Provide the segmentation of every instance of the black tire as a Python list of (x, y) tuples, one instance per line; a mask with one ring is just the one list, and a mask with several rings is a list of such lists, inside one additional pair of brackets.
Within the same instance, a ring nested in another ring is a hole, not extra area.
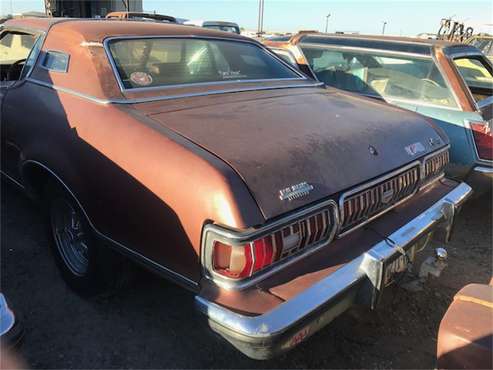
[(58, 267), (64, 280), (74, 291), (83, 296), (92, 296), (106, 291), (117, 286), (121, 286), (121, 261), (123, 257), (112, 252), (97, 239), (82, 210), (72, 196), (58, 185), (50, 182), (45, 188), (43, 194), (43, 207), (46, 215), (47, 227), (51, 241), (53, 253)]

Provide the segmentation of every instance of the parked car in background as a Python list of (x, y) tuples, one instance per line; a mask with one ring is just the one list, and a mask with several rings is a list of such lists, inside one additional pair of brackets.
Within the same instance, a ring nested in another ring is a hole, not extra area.
[(183, 22), (184, 25), (189, 25), (207, 28), (209, 29), (240, 34), (240, 28), (238, 24), (233, 22), (217, 21), (190, 20), (188, 20)]
[(492, 35), (485, 34), (481, 34), (473, 36), (464, 42), (467, 44), (475, 47), (479, 49), (485, 55), (491, 60), (493, 60), (493, 37)]
[(177, 23), (176, 18), (171, 16), (153, 13), (135, 12), (117, 11), (115, 12), (111, 12), (107, 14), (105, 18), (108, 19), (123, 20), (152, 21), (173, 23)]
[(286, 41), (269, 41), (263, 42), (286, 60), (295, 60), (300, 70), (327, 85), (366, 96), (384, 100), (389, 103), (430, 117), (446, 132), (451, 142), (451, 163), (447, 169), (448, 176), (458, 179), (465, 179), (479, 194), (492, 189), (493, 161), (492, 111), (493, 71), (490, 61), (476, 48), (468, 45), (431, 40), (379, 36), (333, 35), (304, 32), (298, 34)]
[(0, 293), (0, 345), (5, 348), (10, 348), (15, 347), (20, 344), (24, 331), (22, 326), (17, 318), (14, 313), (8, 305), (4, 294)]
[(455, 296), (440, 324), (437, 341), (437, 369), (493, 369), (493, 278), (489, 284), (470, 284), (462, 288)]
[(7, 22), (0, 39), (14, 32), (32, 36), (36, 40), (29, 54), (2, 66), (9, 78), (0, 87), (2, 174), (33, 198), (41, 200), (51, 232), (54, 254), (65, 281), (76, 291), (89, 295), (101, 289), (104, 281), (124, 275), (107, 251), (111, 248), (193, 292), (197, 306), (211, 328), (251, 358), (264, 359), (286, 351), (301, 343), (355, 303), (374, 308), (387, 287), (399, 280), (410, 264), (427, 254), (426, 271), (440, 274), (444, 250), (431, 250), (431, 239), (442, 245), (448, 241), (455, 215), (471, 193), (469, 185), (444, 178), (443, 170), (448, 161), (448, 138), (431, 122), (417, 114), (359, 96), (328, 89), (304, 75), (256, 41), (231, 33), (163, 23), (52, 19), (42, 20), (17, 20)]

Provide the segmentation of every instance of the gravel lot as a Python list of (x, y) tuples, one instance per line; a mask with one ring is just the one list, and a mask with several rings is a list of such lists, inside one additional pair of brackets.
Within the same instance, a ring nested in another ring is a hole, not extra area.
[(472, 282), (486, 283), (492, 275), (492, 195), (470, 200), (459, 217), (455, 237), (449, 248), (449, 266), (440, 280), (432, 281), (427, 290), (420, 293), (410, 293), (401, 289), (393, 289), (387, 306), (377, 311), (361, 314), (347, 313), (287, 355), (265, 362), (249, 360), (231, 347), (217, 340), (202, 327), (193, 308), (192, 294), (143, 272), (134, 283), (123, 291), (86, 300), (71, 292), (62, 281), (51, 257), (44, 227), (36, 208), (11, 186), (2, 182), (1, 217), (1, 288), (23, 321), (26, 328), (26, 336), (19, 353), (31, 368), (391, 368), (433, 368), (435, 364), (436, 338), (439, 322), (455, 292), (463, 286)]

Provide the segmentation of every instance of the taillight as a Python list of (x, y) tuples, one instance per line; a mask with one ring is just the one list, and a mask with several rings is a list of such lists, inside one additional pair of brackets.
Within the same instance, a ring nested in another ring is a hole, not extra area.
[(203, 262), (206, 268), (212, 273), (231, 280), (240, 280), (250, 277), (276, 263), (301, 251), (322, 243), (334, 236), (337, 225), (336, 217), (337, 212), (334, 204), (334, 208), (326, 208), (299, 220), (280, 227), (266, 233), (262, 231), (260, 236), (249, 238), (244, 242), (240, 234), (234, 238), (218, 234), (216, 226), (207, 225), (205, 235), (204, 258)]
[(493, 160), (493, 134), (490, 126), (488, 122), (470, 122), (470, 124), (472, 131), (478, 154), (481, 159)]

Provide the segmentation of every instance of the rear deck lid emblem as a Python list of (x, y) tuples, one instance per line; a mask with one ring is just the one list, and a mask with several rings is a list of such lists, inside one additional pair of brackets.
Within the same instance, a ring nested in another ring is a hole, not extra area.
[(405, 147), (406, 152), (411, 156), (414, 156), (425, 151), (425, 147), (424, 146), (421, 142), (416, 142)]
[(302, 182), (302, 183), (297, 184), (286, 188), (279, 191), (279, 196), (280, 200), (287, 200), (291, 201), (298, 198), (308, 195), (310, 191), (314, 189), (314, 187), (306, 182)]

